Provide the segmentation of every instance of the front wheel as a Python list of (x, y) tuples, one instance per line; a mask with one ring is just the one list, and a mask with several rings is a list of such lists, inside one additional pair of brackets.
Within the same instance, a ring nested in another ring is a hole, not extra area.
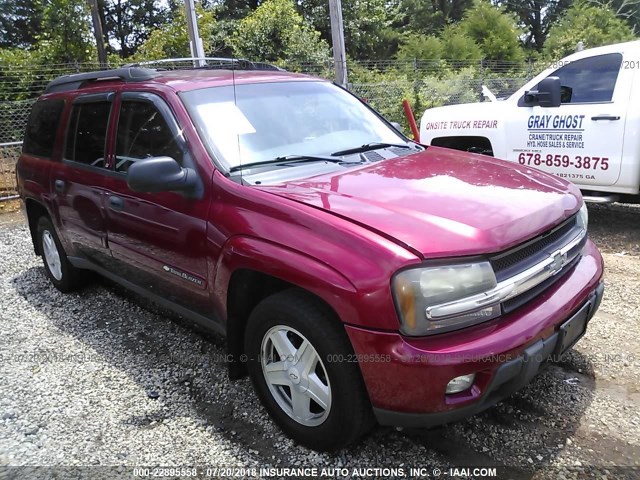
[(343, 326), (327, 308), (313, 297), (299, 290), (288, 290), (273, 295), (262, 301), (252, 312), (246, 330), (245, 351), (249, 358), (248, 369), (256, 392), (269, 413), (284, 432), (299, 443), (316, 450), (323, 451), (339, 449), (353, 442), (372, 426), (371, 408), (357, 363), (351, 362), (353, 352)]

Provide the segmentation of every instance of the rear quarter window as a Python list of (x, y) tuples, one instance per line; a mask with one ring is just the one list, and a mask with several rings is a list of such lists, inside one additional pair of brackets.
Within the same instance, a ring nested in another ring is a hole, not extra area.
[(36, 102), (32, 108), (26, 128), (23, 146), (23, 152), (31, 155), (50, 158), (52, 154), (55, 142), (57, 132), (64, 105), (64, 100), (61, 99), (57, 100), (46, 100)]

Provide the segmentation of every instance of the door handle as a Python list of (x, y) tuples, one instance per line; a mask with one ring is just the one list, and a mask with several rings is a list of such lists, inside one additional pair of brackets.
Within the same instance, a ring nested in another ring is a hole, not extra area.
[(124, 202), (123, 199), (117, 196), (111, 196), (109, 200), (109, 205), (111, 209), (116, 210), (123, 210), (124, 206)]
[(63, 180), (58, 180), (60, 179), (54, 181), (56, 182), (54, 183), (56, 191), (61, 193), (64, 191), (65, 183)]
[(591, 117), (591, 120), (595, 121), (602, 120), (608, 120), (612, 121), (619, 120), (620, 118), (620, 116), (609, 115), (603, 114), (605, 115), (599, 115)]

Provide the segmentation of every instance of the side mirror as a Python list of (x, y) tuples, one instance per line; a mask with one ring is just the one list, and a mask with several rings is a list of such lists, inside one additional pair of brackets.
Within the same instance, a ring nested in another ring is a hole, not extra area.
[(561, 88), (560, 79), (557, 77), (547, 77), (538, 84), (537, 90), (533, 90), (525, 92), (525, 105), (538, 105), (542, 107), (558, 107), (561, 103)]
[(195, 172), (191, 169), (181, 167), (176, 160), (170, 157), (151, 157), (153, 158), (142, 159), (135, 162), (129, 167), (127, 175), (127, 184), (131, 190), (141, 192), (149, 192), (178, 191), (197, 196), (200, 186), (200, 182)]

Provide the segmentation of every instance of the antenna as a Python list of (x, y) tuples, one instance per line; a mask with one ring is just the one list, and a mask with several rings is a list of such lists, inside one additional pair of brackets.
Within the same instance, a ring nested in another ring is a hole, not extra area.
[[(234, 106), (238, 109), (237, 100), (236, 84), (235, 77), (235, 68), (231, 69), (232, 74), (233, 96), (234, 102)], [(240, 133), (236, 131), (236, 136), (238, 155), (238, 160), (241, 165), (242, 159), (241, 160), (240, 140)], [(243, 180), (242, 175), (242, 169), (240, 169), (240, 183), (242, 186)], [(234, 62), (236, 61), (235, 56), (232, 57)]]

